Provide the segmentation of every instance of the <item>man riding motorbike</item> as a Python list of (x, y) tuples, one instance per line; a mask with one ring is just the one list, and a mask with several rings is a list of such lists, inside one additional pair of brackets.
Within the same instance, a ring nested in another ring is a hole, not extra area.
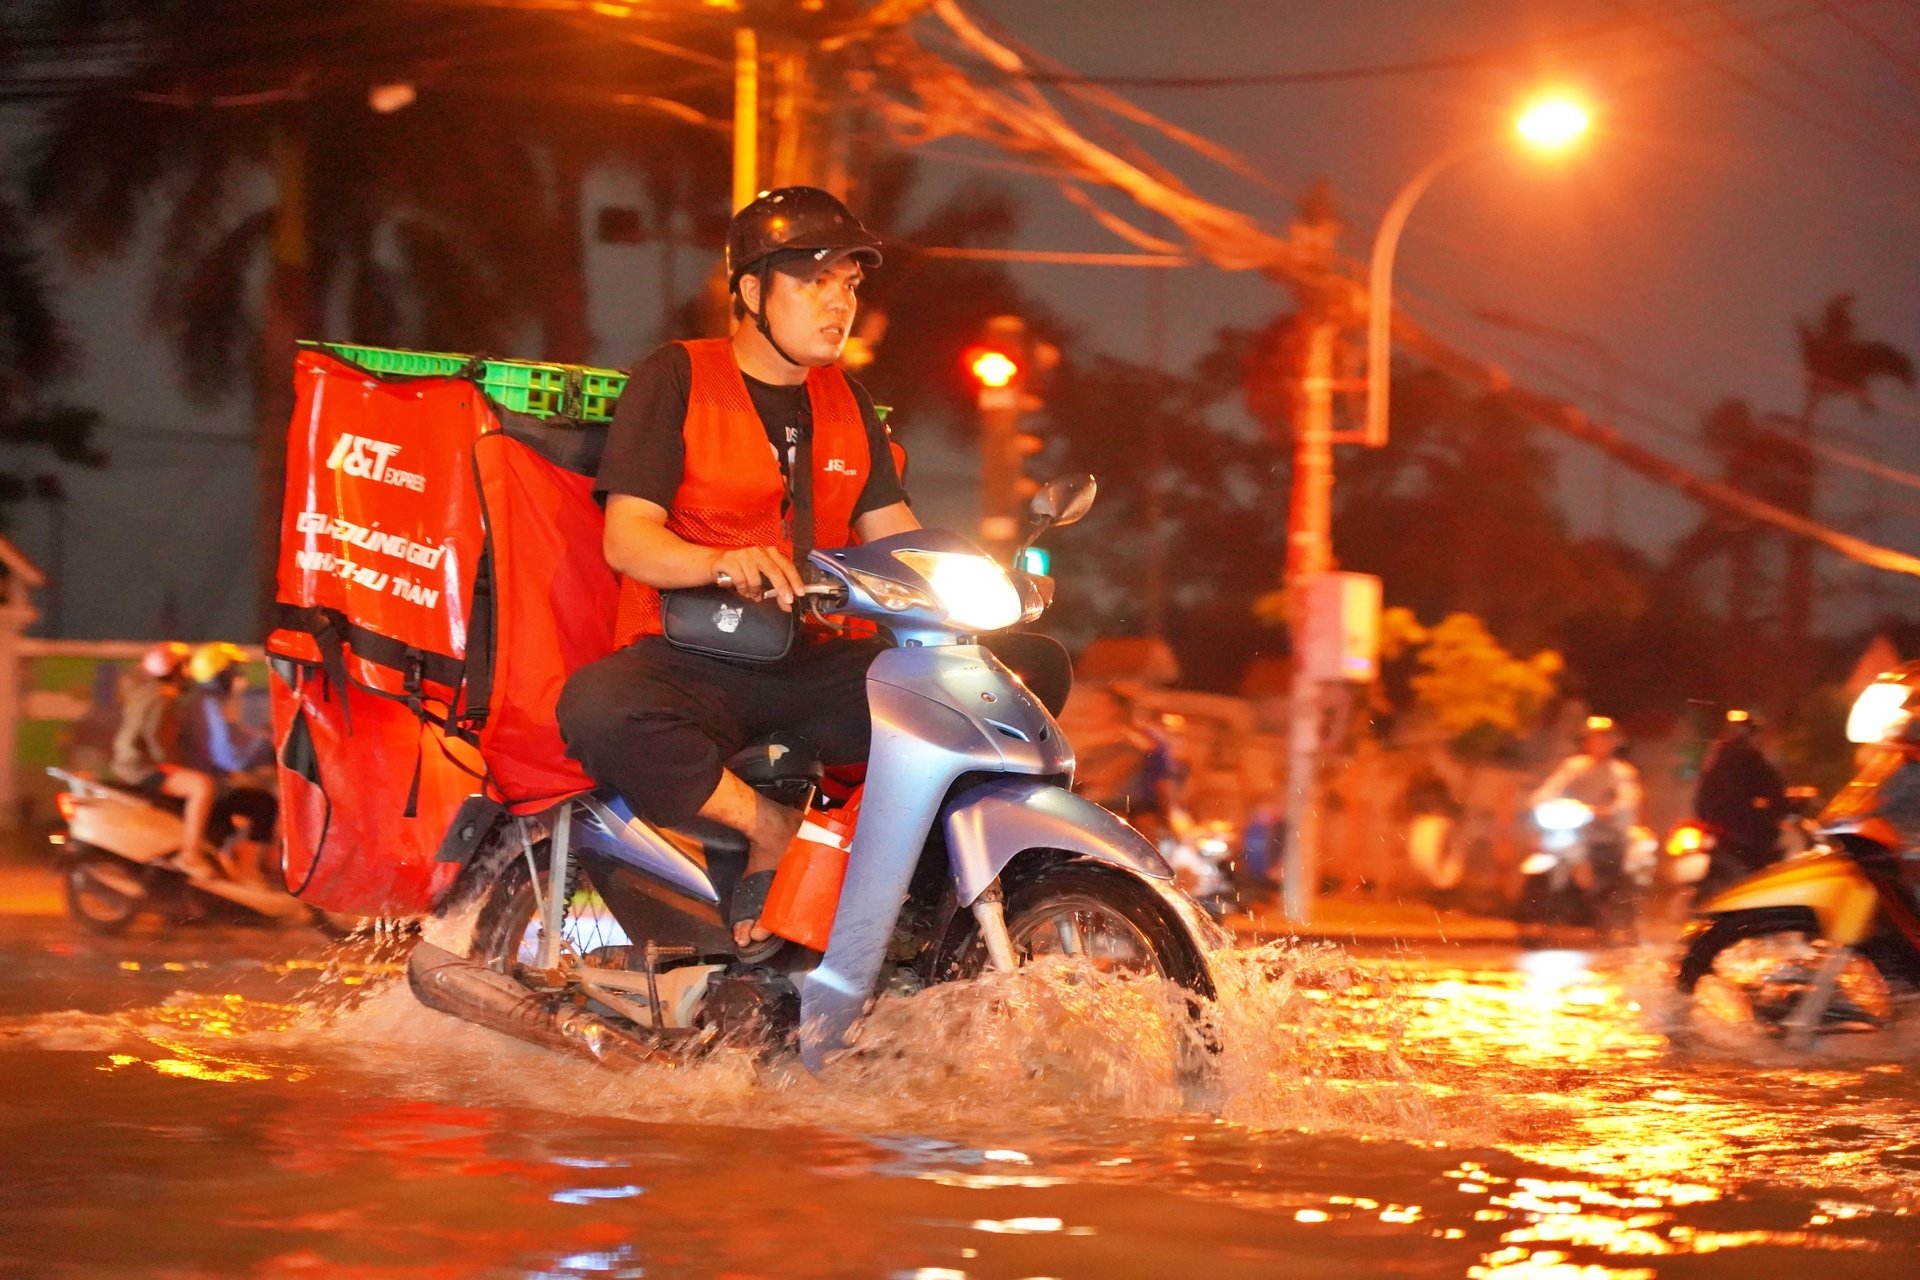
[(173, 762), (172, 742), (177, 726), (174, 715), (191, 650), (182, 642), (169, 642), (153, 646), (144, 654), (137, 669), (127, 672), (120, 682), (121, 719), (113, 741), (112, 756), (106, 772), (111, 782), (155, 796), (165, 795), (182, 800), (183, 842), (175, 862), (189, 876), (218, 874), (202, 848), (214, 801), (215, 781), (208, 773)]
[[(865, 762), (871, 737), (864, 675), (879, 646), (810, 624), (783, 660), (756, 666), (674, 648), (663, 636), (660, 590), (718, 585), (751, 603), (772, 597), (789, 613), (805, 592), (799, 568), (808, 546), (832, 549), (920, 528), (897, 473), (890, 440), (865, 392), (835, 365), (853, 324), (863, 274), (881, 263), (878, 241), (836, 197), (816, 187), (788, 187), (765, 193), (734, 215), (725, 254), (736, 324), (732, 338), (669, 343), (636, 366), (618, 404), (595, 487), (606, 508), (604, 548), (609, 564), (623, 576), (622, 649), (570, 676), (556, 710), (569, 753), (648, 822), (673, 827), (697, 816), (740, 831), (750, 843), (747, 871), (731, 898), (728, 918), (743, 954), (775, 941), (757, 922), (775, 871), (804, 815), (756, 791), (722, 764), (748, 742), (779, 730), (799, 734), (832, 766)], [(1053, 659), (1039, 661), (1064, 700), (1064, 653)]]
[(1698, 892), (1703, 898), (1777, 859), (1781, 821), (1786, 809), (1784, 780), (1756, 740), (1764, 727), (1747, 711), (1736, 709), (1728, 711), (1723, 731), (1710, 750), (1697, 785), (1694, 802), (1694, 816), (1714, 829), (1716, 838), (1710, 856), (1709, 868)]
[(1633, 846), (1642, 794), (1638, 771), (1616, 756), (1620, 741), (1611, 718), (1597, 715), (1586, 718), (1580, 749), (1566, 760), (1537, 788), (1530, 800), (1539, 823), (1541, 807), (1555, 800), (1575, 801), (1587, 810), (1579, 823), (1580, 838), (1574, 848), (1584, 851), (1570, 864), (1571, 882), (1586, 900), (1586, 910), (1604, 931), (1627, 907), (1628, 855)]
[(1577, 800), (1594, 810), (1594, 821), (1616, 833), (1623, 847), (1638, 819), (1642, 791), (1637, 768), (1617, 757), (1620, 740), (1612, 718), (1597, 715), (1586, 718), (1580, 749), (1566, 759), (1535, 791), (1529, 803), (1535, 807), (1548, 800), (1563, 798)]
[(231, 643), (212, 643), (195, 648), (184, 672), (192, 685), (180, 700), (180, 762), (215, 779), (220, 789), (209, 814), (207, 835), (226, 860), (230, 877), (249, 884), (266, 884), (265, 855), (271, 842), (278, 811), (277, 799), (271, 791), (248, 783), (247, 776), (273, 764), (273, 750), (269, 736), (249, 730), (235, 719), (234, 704), (245, 685), (240, 669), (246, 658), (243, 651)]

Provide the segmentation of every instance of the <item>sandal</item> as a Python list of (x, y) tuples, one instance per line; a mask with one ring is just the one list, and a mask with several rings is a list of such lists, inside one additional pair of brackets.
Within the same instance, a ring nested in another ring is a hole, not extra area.
[[(768, 895), (776, 873), (770, 869), (742, 875), (735, 883), (729, 899), (726, 922), (730, 933), (740, 923), (756, 924), (765, 908)], [(735, 942), (735, 952), (742, 960), (752, 963), (765, 959), (780, 947), (784, 940), (775, 934), (764, 939), (742, 944)]]

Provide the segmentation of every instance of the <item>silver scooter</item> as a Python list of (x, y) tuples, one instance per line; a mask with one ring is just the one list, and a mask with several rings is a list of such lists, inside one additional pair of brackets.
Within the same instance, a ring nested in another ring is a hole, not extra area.
[(136, 790), (113, 786), (83, 774), (54, 767), (46, 771), (65, 786), (55, 800), (64, 825), (50, 837), (60, 854), (63, 887), (70, 915), (85, 928), (105, 935), (119, 932), (143, 912), (155, 912), (176, 919), (219, 917), (243, 921), (312, 922), (339, 933), (351, 928), (353, 921), (321, 912), (279, 888), (186, 869), (177, 860), (186, 836), (181, 816)]
[[(719, 827), (662, 830), (639, 819), (608, 790), (579, 794), (532, 818), (512, 817), (476, 796), (456, 816), (441, 856), (467, 866), (409, 963), (411, 987), (429, 1007), (602, 1062), (677, 1060), (705, 1045), (744, 1039), (795, 1048), (813, 1072), (849, 1045), (874, 998), (1052, 956), (1176, 983), (1195, 1025), (1216, 991), (1207, 953), (1220, 939), (1153, 846), (1116, 815), (1070, 792), (1074, 755), (1053, 715), (978, 638), (1038, 618), (1051, 601), (1051, 581), (1010, 571), (953, 533), (925, 529), (808, 557), (809, 605), (818, 615), (872, 621), (888, 642), (866, 675), (873, 736), (859, 817), (823, 952), (792, 944), (756, 964), (739, 959), (723, 920), (748, 856), (745, 838)], [(820, 796), (821, 769), (802, 743), (752, 745), (728, 766), (765, 793), (813, 808), (810, 823), (831, 823), (833, 803)], [(1092, 476), (1057, 479), (1035, 495), (1028, 538), (1082, 518), (1095, 496)], [(1206, 1047), (1205, 1028), (1184, 1039)]]

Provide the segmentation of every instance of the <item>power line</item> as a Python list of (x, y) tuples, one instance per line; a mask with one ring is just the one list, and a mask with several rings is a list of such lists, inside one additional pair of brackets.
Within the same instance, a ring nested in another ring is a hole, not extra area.
[(1874, 137), (1834, 123), (1808, 110), (1799, 103), (1708, 52), (1699, 41), (1681, 32), (1663, 17), (1638, 10), (1625, 0), (1609, 0), (1613, 7), (1625, 13), (1639, 15), (1669, 44), (1776, 108), (1919, 176), (1920, 163), (1903, 153), (1886, 148)]
[(1831, 0), (1813, 0), (1816, 8), (1849, 31), (1901, 71), (1916, 85), (1920, 85), (1920, 63), (1909, 58), (1890, 45), (1870, 28), (1848, 13), (1843, 6)]
[(1891, 120), (1871, 105), (1858, 102), (1846, 91), (1796, 57), (1786, 52), (1775, 42), (1750, 26), (1742, 25), (1724, 3), (1716, 3), (1714, 9), (1728, 30), (1741, 36), (1774, 62), (1798, 77), (1848, 116), (1872, 116), (1890, 132), (1898, 135), (1910, 146), (1913, 142), (1913, 135), (1903, 123)]
[[(1216, 75), (1180, 76), (1133, 74), (1080, 74), (1062, 70), (1013, 72), (981, 63), (968, 68), (984, 76), (1039, 84), (1080, 85), (1124, 88), (1203, 89), (1304, 85), (1400, 77), (1532, 60), (1545, 48), (1565, 44), (1581, 44), (1654, 26), (1662, 19), (1628, 10), (1622, 18), (1578, 27), (1540, 37), (1459, 53), (1408, 60), (1296, 71), (1235, 73)], [(1797, 5), (1753, 20), (1754, 28), (1766, 27), (1810, 17), (1810, 10)], [(1717, 7), (1721, 0), (1695, 0), (1675, 8), (1667, 17), (1685, 17)]]

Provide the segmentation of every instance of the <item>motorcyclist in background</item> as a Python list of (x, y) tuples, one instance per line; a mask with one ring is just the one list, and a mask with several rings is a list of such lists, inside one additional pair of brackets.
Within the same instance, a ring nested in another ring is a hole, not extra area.
[(209, 814), (206, 834), (228, 863), (225, 869), (235, 881), (266, 884), (264, 855), (270, 846), (277, 817), (277, 799), (271, 791), (249, 783), (247, 776), (273, 764), (272, 744), (268, 736), (249, 729), (238, 719), (238, 699), (246, 684), (241, 670), (247, 656), (237, 645), (215, 642), (195, 648), (184, 670), (191, 685), (181, 699), (179, 749), (181, 763), (216, 780), (220, 788)]
[(1710, 750), (1697, 785), (1693, 806), (1696, 818), (1715, 829), (1716, 838), (1700, 893), (1705, 896), (1777, 859), (1781, 820), (1786, 811), (1784, 779), (1757, 742), (1764, 726), (1748, 712), (1736, 708), (1727, 712), (1724, 728)]
[(1178, 810), (1177, 794), (1178, 768), (1168, 742), (1137, 723), (1132, 700), (1113, 686), (1090, 686), (1085, 690), (1082, 715), (1076, 716), (1072, 736), (1076, 757), (1075, 790), (1126, 819), (1153, 840), (1166, 833)]
[(1609, 833), (1625, 848), (1638, 821), (1643, 790), (1637, 768), (1616, 757), (1621, 741), (1611, 717), (1596, 715), (1586, 718), (1580, 750), (1565, 760), (1535, 791), (1529, 803), (1535, 807), (1549, 800), (1565, 798), (1579, 801), (1593, 810), (1595, 825)]
[(155, 796), (169, 796), (182, 799), (183, 844), (174, 861), (188, 875), (213, 876), (219, 872), (202, 848), (215, 796), (215, 781), (208, 773), (182, 766), (171, 759), (177, 722), (174, 714), (191, 651), (184, 643), (170, 642), (149, 648), (138, 666), (122, 675), (119, 691), (121, 715), (107, 772), (110, 781)]

